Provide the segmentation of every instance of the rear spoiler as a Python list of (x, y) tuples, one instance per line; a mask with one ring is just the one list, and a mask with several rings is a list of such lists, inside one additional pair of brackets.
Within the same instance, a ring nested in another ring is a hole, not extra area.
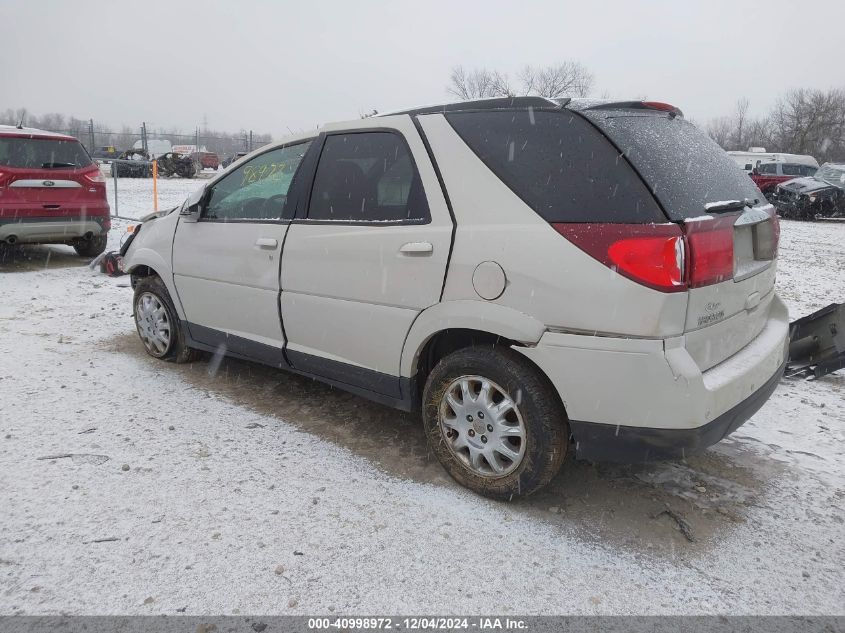
[(803, 375), (817, 378), (841, 369), (845, 367), (845, 304), (830, 305), (791, 323), (790, 333), (789, 357), (786, 374), (789, 377)]

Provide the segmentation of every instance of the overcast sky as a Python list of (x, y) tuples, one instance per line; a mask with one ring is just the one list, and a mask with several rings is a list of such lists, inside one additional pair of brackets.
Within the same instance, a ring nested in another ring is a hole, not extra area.
[(594, 94), (622, 98), (641, 97), (672, 102), (698, 122), (731, 112), (738, 97), (748, 97), (753, 114), (766, 112), (779, 94), (792, 87), (845, 87), (841, 30), (845, 20), (845, 2), (715, 1), (630, 2), (539, 2), (461, 1), (390, 2), (302, 0), (298, 2), (146, 0), (142, 2), (96, 1), (1, 0), (0, 7), (0, 109), (26, 107), (35, 113), (59, 112), (112, 124), (148, 124), (190, 132), (206, 120), (210, 128), (229, 131), (251, 129), (279, 136), (330, 121), (354, 118), (375, 108), (381, 111), (448, 100), (446, 86), (452, 66), (487, 67), (512, 73), (525, 64), (543, 65), (577, 59), (594, 73)]

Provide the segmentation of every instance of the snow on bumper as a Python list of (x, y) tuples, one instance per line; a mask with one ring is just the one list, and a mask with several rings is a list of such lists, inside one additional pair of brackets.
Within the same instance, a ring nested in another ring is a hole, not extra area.
[(749, 344), (728, 359), (703, 373), (685, 348), (683, 336), (670, 339), (626, 339), (546, 332), (534, 348), (515, 348), (533, 361), (548, 375), (564, 402), (579, 456), (596, 460), (633, 461), (681, 457), (719, 441), (755, 413), (776, 387), (787, 357), (789, 326), (787, 310), (779, 298), (773, 297), (765, 327)]

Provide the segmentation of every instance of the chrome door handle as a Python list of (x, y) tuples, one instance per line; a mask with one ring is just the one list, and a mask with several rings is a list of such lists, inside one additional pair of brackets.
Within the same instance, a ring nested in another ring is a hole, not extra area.
[(277, 240), (273, 238), (258, 238), (255, 243), (255, 245), (261, 248), (276, 248), (278, 244)]
[(433, 252), (433, 245), (428, 242), (410, 242), (400, 246), (399, 252), (405, 254), (429, 254)]

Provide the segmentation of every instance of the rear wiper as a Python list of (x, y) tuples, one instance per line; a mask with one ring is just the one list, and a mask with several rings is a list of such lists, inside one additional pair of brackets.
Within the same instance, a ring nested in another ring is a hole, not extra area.
[(46, 169), (55, 168), (78, 167), (78, 165), (74, 163), (62, 162), (46, 162), (41, 165), (41, 168)]
[(708, 213), (717, 213), (733, 211), (742, 209), (746, 207), (752, 207), (759, 202), (757, 199), (747, 199), (741, 200), (731, 200), (705, 203), (705, 211)]

